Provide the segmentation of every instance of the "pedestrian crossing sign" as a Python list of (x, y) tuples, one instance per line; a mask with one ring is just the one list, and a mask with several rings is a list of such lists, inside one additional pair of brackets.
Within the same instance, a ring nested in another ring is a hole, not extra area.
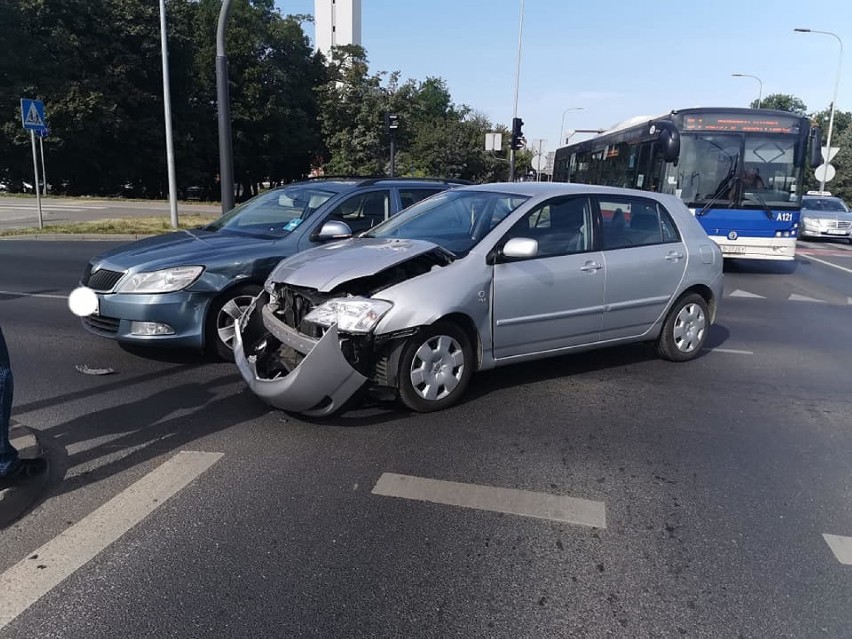
[(39, 133), (47, 129), (44, 113), (44, 105), (42, 101), (38, 100), (21, 98), (21, 115), (23, 127), (26, 129), (35, 131)]

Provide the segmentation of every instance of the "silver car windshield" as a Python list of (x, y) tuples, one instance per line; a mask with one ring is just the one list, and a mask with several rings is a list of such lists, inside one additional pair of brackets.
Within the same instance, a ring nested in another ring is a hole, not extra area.
[(204, 228), (209, 231), (226, 231), (243, 234), (268, 237), (282, 236), (291, 232), (328, 200), (336, 194), (332, 191), (322, 190), (312, 186), (305, 185), (273, 190), (259, 195), (233, 209), (217, 220)]
[(404, 212), (374, 228), (364, 237), (414, 239), (429, 241), (439, 245), (460, 257), (468, 253), (494, 227), (527, 200), (528, 196), (476, 190), (449, 190), (422, 201), (408, 208)]
[(803, 201), (803, 208), (812, 211), (841, 212), (849, 212), (848, 209), (842, 200), (835, 198), (805, 198)]

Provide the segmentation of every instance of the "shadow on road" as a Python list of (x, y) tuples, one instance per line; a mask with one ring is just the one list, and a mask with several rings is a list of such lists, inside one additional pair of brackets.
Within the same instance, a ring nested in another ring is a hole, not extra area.
[[(269, 410), (248, 393), (217, 395), (215, 388), (235, 382), (233, 375), (225, 375), (209, 382), (183, 384), (134, 402), (125, 403), (89, 413), (42, 431), (42, 435), (51, 452), (51, 462), (60, 481), (48, 494), (47, 498), (71, 492), (121, 473), (128, 469), (167, 453), (186, 449), (192, 442), (261, 416)], [(107, 457), (112, 459), (102, 465), (65, 479), (69, 469)]]

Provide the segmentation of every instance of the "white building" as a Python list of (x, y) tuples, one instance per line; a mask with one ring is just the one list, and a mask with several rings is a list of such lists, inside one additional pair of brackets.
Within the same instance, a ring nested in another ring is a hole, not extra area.
[(361, 45), (361, 0), (315, 0), (315, 47), (329, 59), (331, 47), (352, 44)]

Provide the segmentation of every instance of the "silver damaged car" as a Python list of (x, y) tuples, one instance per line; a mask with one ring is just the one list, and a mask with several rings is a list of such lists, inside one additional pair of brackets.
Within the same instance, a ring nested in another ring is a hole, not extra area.
[(575, 184), (547, 183), (510, 183), (462, 187), (430, 197), (360, 236), (316, 248), (281, 261), (268, 278), (263, 291), (237, 322), (235, 358), (244, 381), (263, 401), (284, 410), (322, 417), (344, 409), (361, 390), (390, 391), (409, 409), (423, 412), (444, 409), (460, 400), (474, 372), (513, 363), (631, 342), (653, 341), (661, 358), (684, 362), (699, 355), (715, 317), (723, 282), (721, 251), (678, 198), (655, 193)]

